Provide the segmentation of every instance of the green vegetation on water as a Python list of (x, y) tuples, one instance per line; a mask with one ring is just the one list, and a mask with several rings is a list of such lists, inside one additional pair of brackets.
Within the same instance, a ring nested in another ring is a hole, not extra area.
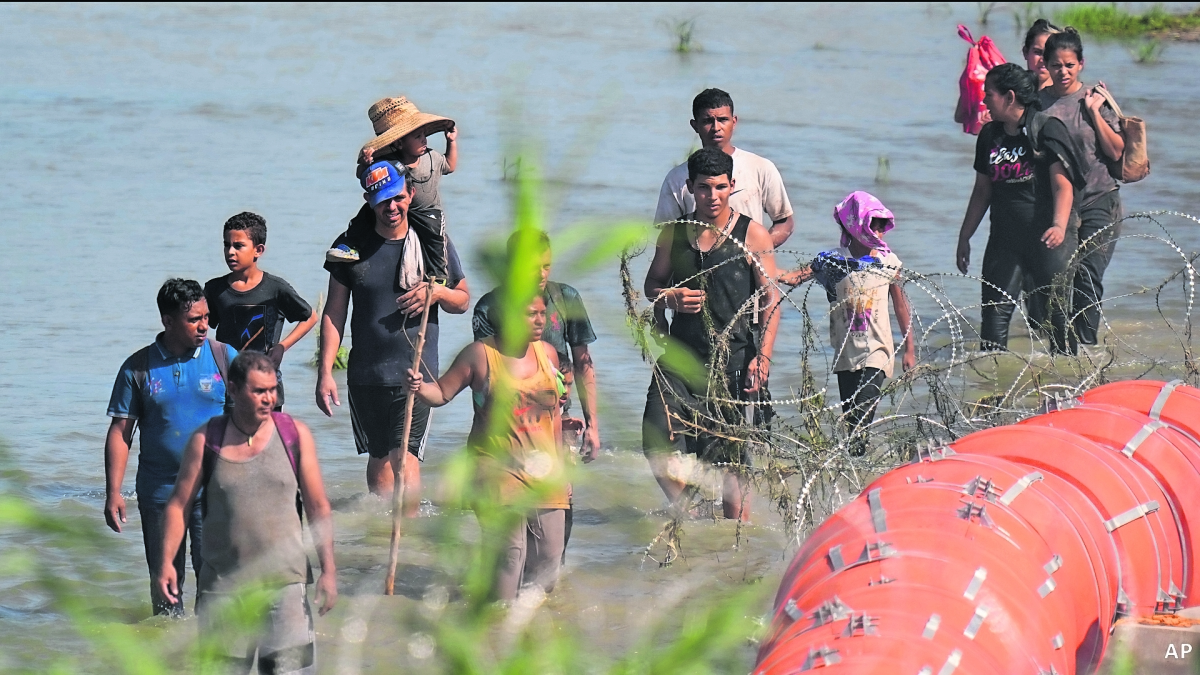
[(1142, 14), (1135, 14), (1121, 8), (1115, 3), (1095, 4), (1069, 4), (1056, 13), (1056, 19), (1059, 24), (1072, 26), (1081, 32), (1099, 36), (1130, 37), (1157, 35), (1168, 37), (1200, 37), (1200, 9), (1184, 14), (1170, 13), (1160, 5), (1155, 5)]

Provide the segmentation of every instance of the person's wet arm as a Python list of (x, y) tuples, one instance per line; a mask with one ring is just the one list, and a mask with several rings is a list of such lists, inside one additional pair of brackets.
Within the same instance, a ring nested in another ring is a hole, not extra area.
[(985, 174), (976, 172), (976, 179), (960, 231), (959, 236), (956, 257), (957, 267), (963, 274), (967, 273), (970, 260), (970, 240), (978, 228), (990, 205), (992, 187), (990, 178)]
[[(431, 301), (445, 311), (451, 314), (463, 314), (469, 309), (470, 299), (469, 289), (465, 279), (461, 279), (453, 288), (440, 284), (433, 284), (433, 291)], [(428, 282), (422, 282), (411, 290), (400, 296), (397, 300), (398, 309), (407, 316), (418, 316), (424, 311)]]
[(330, 275), (327, 299), (321, 320), (318, 372), (316, 388), (316, 400), (318, 408), (328, 416), (332, 417), (332, 405), (340, 406), (337, 385), (332, 374), (333, 366), (342, 341), (350, 300), (350, 290)]
[(774, 249), (769, 233), (759, 224), (752, 222), (747, 234), (747, 245), (751, 252), (751, 266), (754, 271), (757, 285), (763, 292), (759, 313), (759, 324), (764, 328), (758, 355), (749, 364), (750, 380), (745, 390), (752, 393), (758, 391), (768, 382), (771, 360), (780, 317), (780, 296), (774, 282), (778, 275), (774, 255)]
[[(1107, 100), (1093, 88), (1084, 97), (1084, 104), (1091, 118), (1092, 125), (1096, 133), (1097, 145), (1106, 157), (1111, 161), (1117, 161), (1122, 158), (1125, 144), (1123, 137), (1110, 124), (1104, 117), (1102, 110)], [(1099, 83), (1098, 87), (1104, 87), (1103, 83)]]
[(911, 308), (899, 280), (891, 282), (889, 290), (891, 299), (902, 335), (904, 350), (902, 358), (902, 367), (906, 372), (915, 366), (915, 336), (912, 332), (911, 319)]
[(472, 342), (459, 353), (452, 364), (442, 376), (433, 382), (425, 381), (422, 373), (416, 368), (410, 369), (408, 375), (410, 391), (420, 399), (432, 407), (444, 406), (466, 387), (480, 388), (480, 373), (486, 378), (486, 358), (483, 354), (482, 343)]
[(122, 524), (127, 522), (125, 501), (121, 491), (126, 470), (136, 420), (129, 418), (115, 418), (111, 420), (104, 448), (105, 457), (106, 499), (104, 510), (105, 518), (108, 525), (115, 532), (122, 533)]
[(795, 287), (812, 279), (814, 275), (811, 264), (790, 271), (781, 273), (779, 277), (779, 282)]
[[(312, 310), (309, 318), (297, 323), (289, 333), (276, 345), (272, 347), (271, 357), (278, 369), (284, 353), (289, 350), (300, 340), (313, 329), (321, 318), (314, 309)], [(275, 351), (278, 347), (279, 351)]]
[(583, 437), (583, 457), (585, 462), (589, 462), (595, 459), (599, 449), (599, 436), (594, 362), (587, 344), (570, 345), (572, 353), (573, 369), (575, 380), (578, 384), (577, 389), (586, 425)]
[(703, 305), (704, 291), (680, 287), (671, 289), (671, 266), (670, 255), (673, 229), (679, 225), (663, 226), (656, 246), (654, 255), (647, 273), (644, 285), (644, 290), (648, 299), (654, 304), (656, 321), (661, 317), (662, 321), (659, 328), (665, 328), (665, 312), (660, 313), (659, 309), (670, 309), (676, 312), (694, 314), (700, 312)]
[(1073, 200), (1073, 187), (1067, 175), (1061, 162), (1055, 162), (1050, 169), (1052, 191), (1054, 206), (1052, 226), (1043, 233), (1041, 240), (1049, 249), (1053, 249), (1061, 245), (1065, 238), (1066, 231), (1070, 218)]
[(299, 487), (305, 512), (307, 516), (321, 571), (320, 577), (317, 581), (315, 600), (319, 609), (319, 614), (323, 615), (333, 607), (337, 599), (337, 571), (334, 555), (331, 509), (324, 487), (314, 440), (308, 427), (297, 420), (296, 425), (299, 434), (300, 454), (298, 461)]
[(446, 160), (447, 170), (443, 173), (448, 174), (452, 173), (457, 169), (458, 151), (457, 139), (458, 131), (456, 124), (455, 126), (445, 132), (445, 139), (446, 143), (444, 156)]
[(769, 230), (772, 241), (774, 247), (777, 248), (784, 244), (794, 231), (794, 216), (789, 216), (783, 219), (774, 221)]
[(158, 576), (154, 581), (155, 590), (163, 597), (174, 603), (181, 602), (182, 595), (173, 562), (183, 541), (187, 525), (185, 514), (190, 514), (200, 488), (206, 430), (202, 428), (192, 435), (185, 449), (175, 486), (163, 510), (163, 526), (162, 557)]

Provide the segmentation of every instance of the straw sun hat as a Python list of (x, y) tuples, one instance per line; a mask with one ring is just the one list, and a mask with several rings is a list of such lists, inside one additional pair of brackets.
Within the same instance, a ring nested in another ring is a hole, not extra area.
[(426, 133), (430, 134), (451, 130), (455, 125), (452, 119), (420, 112), (416, 106), (406, 98), (402, 96), (397, 98), (385, 98), (373, 104), (368, 111), (368, 116), (373, 125), (376, 137), (365, 144), (362, 149), (374, 151), (392, 144), (407, 134), (423, 127), (427, 128)]

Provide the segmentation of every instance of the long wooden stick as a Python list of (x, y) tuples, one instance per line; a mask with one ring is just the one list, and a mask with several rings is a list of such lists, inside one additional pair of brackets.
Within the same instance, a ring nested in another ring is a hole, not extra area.
[[(409, 391), (406, 400), (405, 416), (401, 443), (399, 449), (394, 449), (391, 458), (394, 469), (394, 479), (392, 505), (392, 527), (388, 568), (385, 583), (385, 595), (393, 595), (396, 569), (398, 561), (399, 545), (405, 492), (404, 469), (407, 458), (415, 394)], [(414, 354), (414, 362), (419, 371), (421, 365), (433, 292), (433, 279), (427, 281), (427, 288), (420, 328)]]

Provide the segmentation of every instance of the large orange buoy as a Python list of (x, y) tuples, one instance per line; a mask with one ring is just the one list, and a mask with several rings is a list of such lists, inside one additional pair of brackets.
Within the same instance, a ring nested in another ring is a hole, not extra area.
[(1200, 391), (1179, 382), (1132, 381), (1105, 385), (1017, 425), (976, 432), (883, 475), (816, 529), (802, 545), (781, 583), (770, 628), (760, 650), (755, 675), (768, 675), (809, 671), (860, 673), (1093, 673), (1101, 659), (1113, 621), (1122, 614), (1145, 615), (1179, 610), (1199, 593), (1200, 485)]

